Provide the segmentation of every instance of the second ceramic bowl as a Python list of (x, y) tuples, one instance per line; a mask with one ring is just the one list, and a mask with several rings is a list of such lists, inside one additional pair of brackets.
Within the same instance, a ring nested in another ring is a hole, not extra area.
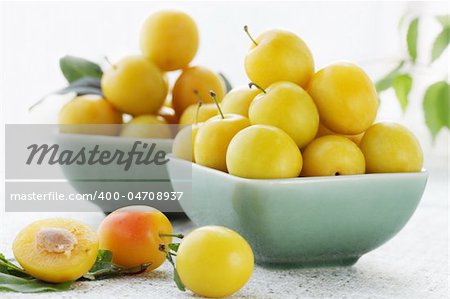
[[(108, 213), (125, 206), (140, 204), (150, 205), (174, 216), (178, 216), (182, 210), (177, 201), (140, 200), (143, 198), (139, 194), (154, 192), (173, 192), (172, 187), (165, 164), (161, 165), (137, 165), (132, 162), (130, 170), (124, 170), (124, 164), (111, 163), (106, 165), (90, 165), (86, 163), (81, 165), (74, 164), (61, 166), (64, 176), (77, 191), (82, 194), (109, 194), (110, 198), (98, 198), (92, 202), (100, 207), (104, 212)], [(67, 149), (77, 152), (82, 148), (91, 149), (97, 146), (100, 151), (108, 151), (112, 153), (119, 151), (127, 153), (133, 149), (134, 143), (138, 140), (144, 143), (154, 146), (154, 151), (162, 151), (167, 154), (171, 152), (173, 139), (139, 139), (110, 136), (104, 136), (73, 134), (65, 134), (57, 133), (54, 138), (63, 151)], [(117, 199), (114, 194), (120, 195)], [(141, 145), (140, 150), (145, 151)]]

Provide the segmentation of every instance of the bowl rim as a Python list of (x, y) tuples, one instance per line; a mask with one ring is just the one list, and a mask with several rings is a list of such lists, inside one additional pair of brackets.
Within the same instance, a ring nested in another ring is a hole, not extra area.
[(99, 140), (104, 139), (110, 141), (114, 141), (118, 140), (123, 141), (127, 141), (127, 142), (135, 140), (136, 141), (143, 141), (153, 143), (166, 143), (169, 145), (173, 144), (174, 138), (144, 138), (124, 137), (116, 135), (112, 136), (108, 135), (83, 134), (75, 133), (65, 133), (57, 132), (55, 135), (59, 137), (70, 139), (83, 139), (96, 140), (101, 141)]
[(407, 172), (385, 173), (373, 173), (352, 175), (332, 176), (297, 177), (293, 178), (267, 179), (252, 179), (235, 176), (225, 172), (197, 164), (190, 161), (175, 157), (173, 153), (167, 155), (170, 164), (172, 160), (190, 167), (199, 169), (203, 171), (208, 172), (212, 175), (221, 176), (227, 179), (251, 183), (262, 184), (295, 184), (313, 182), (320, 182), (324, 181), (329, 182), (334, 182), (354, 180), (383, 178), (384, 179), (392, 179), (404, 177), (418, 177), (427, 179), (429, 174), (425, 168), (422, 168), (420, 172)]

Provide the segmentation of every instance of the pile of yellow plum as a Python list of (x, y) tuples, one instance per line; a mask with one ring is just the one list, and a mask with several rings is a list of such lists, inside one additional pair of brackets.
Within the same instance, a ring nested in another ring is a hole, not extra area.
[[(141, 55), (129, 56), (111, 64), (110, 68), (106, 70), (101, 79), (101, 86), (103, 97), (95, 95), (86, 95), (75, 98), (62, 108), (59, 115), (59, 123), (65, 125), (63, 131), (74, 133), (112, 135), (118, 135), (128, 137), (153, 138), (171, 138), (171, 130), (165, 124), (179, 124), (187, 125), (195, 122), (197, 111), (197, 104), (200, 100), (205, 103), (198, 113), (198, 121), (205, 121), (219, 112), (209, 94), (209, 90), (214, 90), (220, 102), (226, 92), (225, 82), (219, 74), (205, 67), (189, 65), (197, 53), (199, 45), (199, 36), (197, 27), (193, 19), (183, 12), (168, 10), (154, 13), (143, 24), (140, 37)], [(124, 126), (101, 126), (97, 128), (93, 126), (77, 126), (81, 124), (122, 124), (124, 114), (132, 117)], [(167, 73), (182, 70), (173, 87), (169, 84)], [(144, 125), (160, 125), (153, 128)]]
[[(326, 176), (389, 172), (415, 172), (421, 170), (423, 159), (421, 147), (414, 135), (406, 128), (398, 124), (388, 122), (374, 123), (378, 107), (378, 97), (373, 82), (362, 69), (354, 64), (346, 62), (333, 63), (315, 72), (312, 53), (303, 40), (292, 32), (276, 29), (267, 30), (254, 39), (245, 25), (245, 30), (252, 42), (245, 58), (245, 69), (250, 82), (249, 86), (231, 90), (220, 103), (216, 100), (221, 113), (203, 122), (199, 121), (190, 129), (183, 129), (175, 139), (173, 152), (178, 157), (194, 161), (199, 164), (245, 178), (260, 179), (291, 178), (301, 176)], [(214, 90), (210, 94), (214, 99)], [(192, 149), (186, 145), (192, 143)]]
[[(145, 138), (171, 138), (171, 130), (166, 126), (135, 126), (173, 124), (192, 125), (181, 130), (174, 139), (173, 153), (177, 157), (241, 177), (257, 179), (288, 178), (303, 176), (326, 176), (389, 172), (414, 172), (422, 170), (423, 157), (421, 147), (414, 135), (406, 127), (388, 122), (374, 123), (378, 107), (378, 97), (373, 83), (364, 70), (352, 63), (336, 62), (316, 71), (312, 54), (305, 42), (293, 32), (279, 29), (267, 30), (254, 39), (245, 25), (244, 29), (251, 42), (244, 64), (250, 84), (227, 92), (224, 81), (219, 74), (203, 67), (190, 65), (198, 49), (199, 37), (195, 22), (186, 13), (175, 11), (161, 11), (151, 15), (143, 24), (140, 37), (141, 55), (126, 57), (111, 66), (101, 77), (102, 97), (88, 95), (75, 98), (61, 109), (59, 119), (61, 124), (121, 124), (124, 113), (133, 117), (118, 132), (112, 127), (89, 133)], [(179, 77), (171, 88), (166, 77), (166, 72), (181, 70)]]

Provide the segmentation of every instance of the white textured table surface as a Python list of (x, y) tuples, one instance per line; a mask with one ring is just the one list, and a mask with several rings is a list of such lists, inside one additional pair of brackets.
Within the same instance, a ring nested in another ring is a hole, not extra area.
[[(238, 298), (409, 298), (449, 298), (448, 223), (448, 178), (446, 173), (431, 173), (426, 191), (420, 205), (410, 221), (400, 233), (386, 244), (362, 257), (354, 267), (342, 268), (297, 269), (290, 270), (268, 269), (257, 267), (249, 283), (234, 296)], [(190, 292), (183, 293), (179, 292), (172, 281), (171, 265), (165, 263), (162, 267), (152, 272), (139, 275), (99, 281), (76, 283), (71, 291), (60, 293), (32, 294), (0, 293), (0, 298), (96, 298), (183, 298), (194, 297)], [(11, 257), (11, 244), (16, 232), (33, 218), (45, 215), (25, 215), (6, 213), (0, 213), (0, 251)], [(193, 224), (186, 220), (178, 220), (173, 223), (176, 231), (187, 232), (193, 228)], [(102, 217), (95, 213), (76, 216), (95, 225)]]

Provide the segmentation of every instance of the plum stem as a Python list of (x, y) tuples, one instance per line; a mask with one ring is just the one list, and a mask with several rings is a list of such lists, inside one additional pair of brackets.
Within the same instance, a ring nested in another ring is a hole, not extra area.
[(162, 233), (158, 235), (161, 237), (173, 237), (181, 239), (184, 238), (184, 235), (180, 233), (181, 234), (164, 234)]
[(194, 94), (196, 94), (198, 98), (198, 104), (196, 112), (195, 120), (195, 124), (199, 123), (198, 122), (199, 115), (200, 109), (203, 103), (202, 99), (198, 91), (199, 90), (194, 90)]
[(116, 65), (113, 64), (107, 56), (104, 56), (104, 59), (107, 63), (108, 64), (114, 69), (117, 69)]
[(196, 124), (198, 124), (199, 115), (200, 109), (202, 105), (202, 102), (200, 101), (199, 100), (196, 112), (195, 123)]
[(210, 90), (209, 92), (211, 97), (212, 97), (218, 109), (222, 119), (225, 119), (224, 115), (218, 102), (216, 94), (213, 90)]
[(244, 30), (248, 36), (254, 44), (256, 46), (258, 46), (258, 44), (253, 38), (249, 32), (248, 27), (246, 24), (244, 27)]
[(262, 87), (255, 83), (251, 82), (248, 84), (249, 88), (252, 88), (253, 86), (257, 88), (263, 92), (263, 93), (267, 93), (265, 89), (262, 88)]

